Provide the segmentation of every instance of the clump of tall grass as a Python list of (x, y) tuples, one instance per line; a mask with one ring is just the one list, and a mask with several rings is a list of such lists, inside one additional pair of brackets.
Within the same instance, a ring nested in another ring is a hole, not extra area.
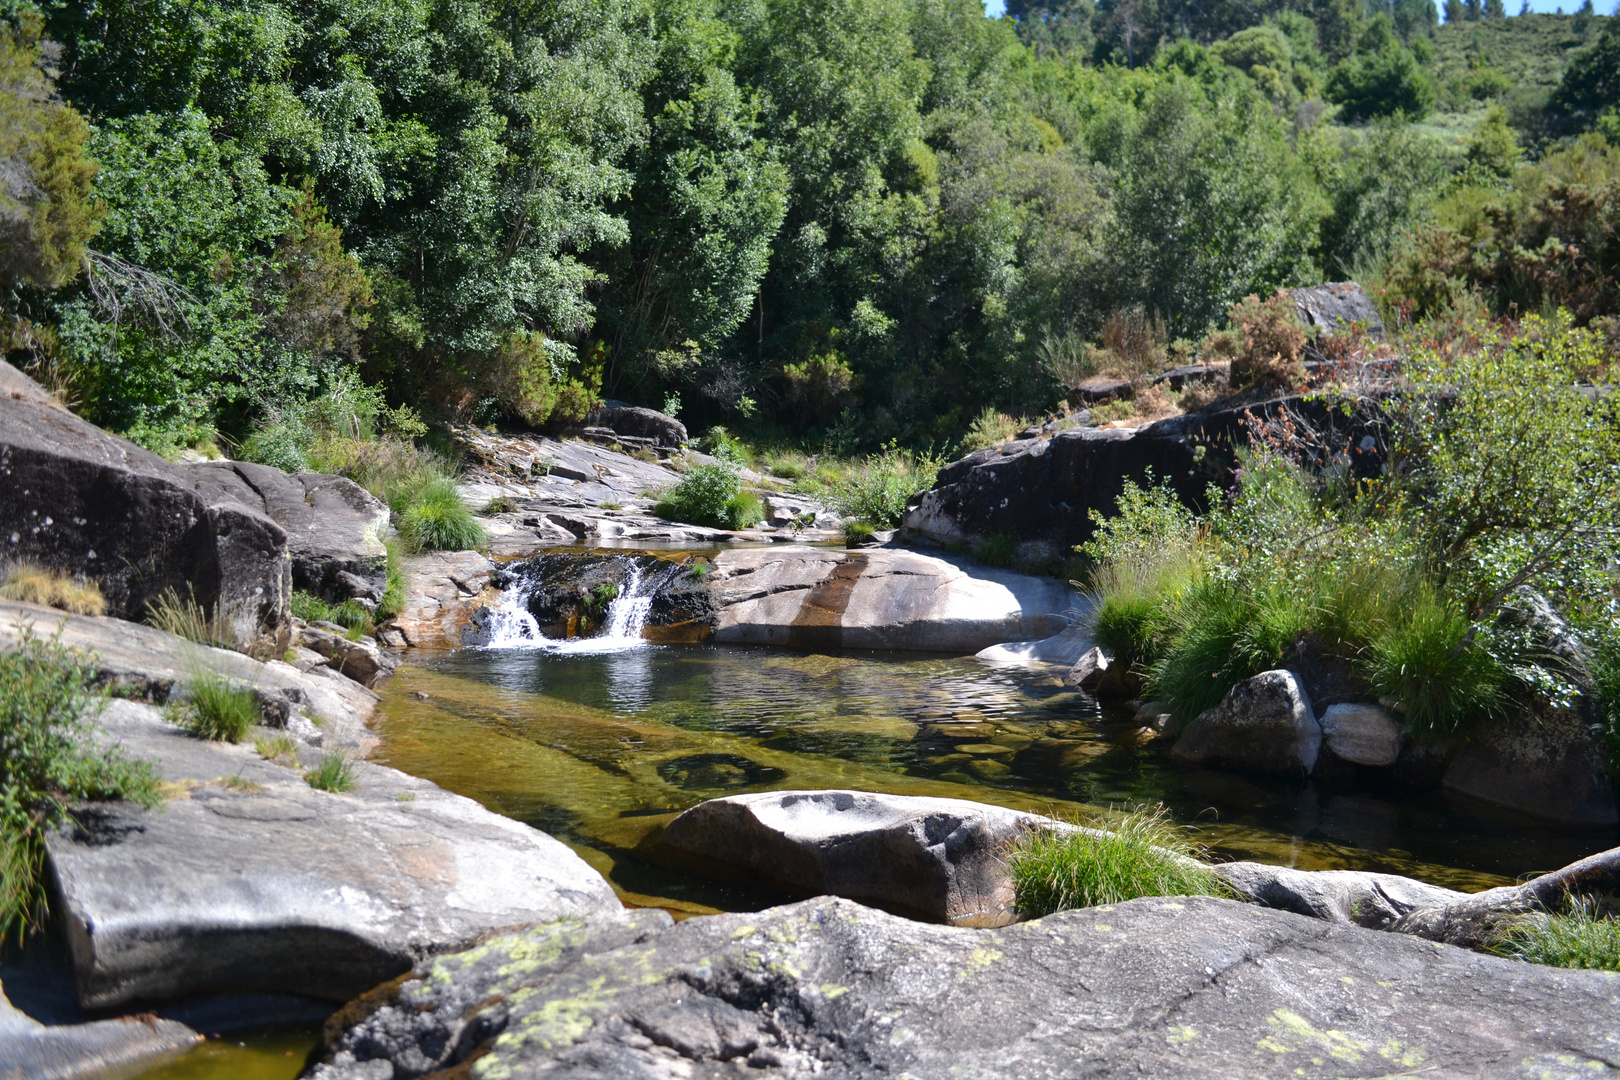
[(316, 767), (304, 773), (304, 778), (311, 788), (334, 793), (341, 793), (351, 790), (355, 783), (355, 775), (352, 763), (342, 754), (329, 752), (324, 755)]
[(1557, 967), (1620, 971), (1620, 921), (1596, 914), (1594, 904), (1576, 901), (1566, 914), (1550, 914), (1540, 919), (1525, 922), (1509, 930), (1495, 946), (1497, 952), (1534, 963)]
[(99, 616), (105, 613), (107, 605), (98, 583), (92, 580), (65, 574), (29, 563), (20, 563), (7, 570), (0, 586), (0, 598), (51, 607), (73, 614)]
[(199, 644), (224, 649), (232, 649), (236, 646), (227, 623), (207, 611), (190, 593), (183, 598), (171, 588), (148, 603), (145, 620), (148, 625)]
[(354, 640), (375, 629), (374, 615), (352, 599), (333, 605), (321, 598), (296, 589), (291, 596), (290, 608), (292, 615), (307, 622), (329, 622), (343, 627)]
[(1072, 832), (1033, 828), (1014, 843), (1007, 857), (1019, 911), (1034, 918), (1064, 910), (1112, 904), (1147, 896), (1231, 896), (1220, 876), (1197, 859), (1197, 851), (1161, 805), (1130, 812), (1109, 831), (1087, 830)]
[(482, 548), (488, 544), (488, 534), (462, 501), (454, 481), (447, 477), (429, 481), (409, 496), (404, 509), (398, 516), (397, 527), (402, 541), (407, 549), (413, 552), (436, 550), (464, 550)]
[(899, 526), (911, 497), (932, 487), (943, 461), (931, 453), (906, 450), (890, 444), (878, 454), (839, 465), (822, 466), (815, 475), (800, 482), (799, 490), (832, 506), (840, 515), (866, 521), (876, 528), (887, 529)]
[(1509, 701), (1505, 686), (1510, 675), (1502, 661), (1487, 650), (1469, 620), (1428, 587), (1418, 587), (1407, 593), (1405, 611), (1379, 625), (1367, 649), (1370, 682), (1379, 693), (1398, 700), (1413, 730), (1448, 733), (1473, 720), (1500, 716)]
[(1003, 413), (991, 406), (986, 406), (971, 423), (962, 440), (961, 447), (962, 452), (970, 452), (1001, 444), (1015, 438), (1019, 432), (1029, 427), (1030, 421), (1023, 417), (1014, 417)]
[(171, 715), (183, 726), (200, 739), (235, 743), (242, 740), (260, 717), (257, 699), (250, 689), (235, 685), (226, 678), (211, 672), (199, 672), (188, 681), (186, 699), (172, 707)]
[(654, 514), (667, 520), (724, 529), (746, 529), (763, 519), (763, 509), (757, 497), (744, 490), (735, 465), (723, 461), (714, 465), (698, 465), (688, 469), (680, 482), (663, 493), (654, 507)]
[(149, 762), (128, 761), (117, 748), (97, 747), (89, 738), (89, 720), (106, 699), (93, 688), (97, 672), (92, 660), (65, 648), (56, 639), (42, 641), (26, 626), (14, 651), (0, 653), (0, 940), (21, 934), (40, 924), (46, 901), (42, 875), (45, 833), (64, 819), (69, 805), (78, 799), (127, 799), (149, 808), (159, 801), (160, 784)]
[(261, 737), (255, 740), (254, 745), (255, 752), (261, 757), (274, 763), (281, 763), (284, 758), (293, 764), (297, 764), (297, 742), (290, 736), (284, 733), (268, 737)]

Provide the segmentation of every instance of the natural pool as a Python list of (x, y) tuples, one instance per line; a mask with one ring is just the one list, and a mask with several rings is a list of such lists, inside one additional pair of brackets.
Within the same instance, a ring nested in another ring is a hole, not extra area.
[[(1475, 815), (1434, 795), (1264, 780), (1214, 772), (1185, 772), (1169, 764), (1162, 740), (1143, 739), (1131, 717), (1064, 686), (1052, 671), (990, 667), (976, 660), (915, 654), (811, 653), (767, 648), (576, 642), (566, 649), (517, 648), (414, 654), (385, 687), (376, 725), (383, 742), (373, 757), (559, 836), (608, 877), (628, 903), (664, 906), (680, 914), (767, 906), (790, 898), (708, 882), (645, 858), (646, 844), (675, 812), (717, 795), (774, 788), (842, 787), (966, 798), (1046, 813), (1102, 818), (1115, 808), (1162, 801), (1217, 858), (1251, 858), (1312, 869), (1353, 868), (1400, 873), (1467, 891), (1504, 884), (1529, 871), (1551, 869), (1620, 842), (1613, 831), (1574, 833)], [(316, 1039), (312, 1028), (225, 1034), (143, 1080), (292, 1080)]]

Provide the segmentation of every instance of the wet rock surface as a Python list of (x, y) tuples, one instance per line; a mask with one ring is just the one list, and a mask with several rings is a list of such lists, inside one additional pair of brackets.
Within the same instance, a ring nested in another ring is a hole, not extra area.
[(764, 885), (795, 896), (835, 895), (937, 922), (984, 926), (1003, 925), (1014, 920), (1012, 887), (1003, 861), (1008, 844), (1027, 830), (1062, 826), (1046, 818), (970, 801), (835, 790), (765, 792), (712, 799), (683, 813), (666, 827), (661, 842), (666, 851), (683, 857), (688, 867)]
[(14, 368), (0, 360), (0, 558), (28, 561), (97, 581), (114, 615), (141, 618), (148, 605), (166, 593), (192, 599), (226, 623), (237, 646), (276, 656), (289, 645), (291, 573), (286, 530), (262, 512), (199, 482), (191, 473), (126, 440), (111, 436), (53, 403), (42, 389)]
[(1201, 714), (1188, 725), (1172, 749), (1172, 758), (1180, 763), (1287, 776), (1307, 776), (1315, 766), (1323, 735), (1303, 686), (1291, 671), (1278, 670), (1261, 673), (1233, 688), (1217, 706)]
[(132, 1076), (179, 1056), (200, 1041), (200, 1036), (181, 1023), (152, 1017), (123, 1018), (78, 1024), (44, 1026), (14, 1008), (0, 991), (0, 1078), (7, 1080), (104, 1080)]
[(386, 590), (386, 551), (382, 542), (389, 530), (390, 514), (387, 505), (348, 478), (314, 473), (286, 474), (275, 468), (247, 462), (223, 461), (178, 465), (197, 479), (197, 489), (213, 500), (233, 500), (263, 513), (286, 530), (294, 587), (337, 603), (352, 598), (371, 606), (381, 601)]
[(151, 812), (123, 803), (91, 803), (77, 810), (73, 824), (48, 837), (52, 883), (65, 924), (80, 998), (89, 1008), (213, 992), (255, 990), (346, 999), (433, 954), (467, 947), (492, 931), (619, 907), (611, 888), (572, 851), (549, 836), (423, 781), (381, 766), (354, 761), (355, 787), (345, 794), (315, 790), (302, 777), (323, 755), (305, 744), (278, 763), (264, 759), (249, 746), (202, 742), (170, 723), (152, 706), (119, 700), (106, 707), (96, 726), (130, 756), (155, 761), (171, 798)]
[(474, 551), (430, 552), (406, 559), (403, 568), (405, 583), (405, 603), (392, 621), (391, 631), (401, 637), (399, 644), (430, 648), (460, 648), (478, 610), (495, 601), (494, 593), (489, 587), (496, 567), (488, 558)]
[(762, 912), (697, 918), (672, 926), (663, 912), (621, 912), (534, 928), (418, 967), (416, 977), (357, 1002), (311, 1075), (319, 1080), (402, 1080), (477, 1059), (475, 1075), (508, 1077), (843, 1077), (1306, 1076), (1475, 1075), (1576, 1077), (1620, 1058), (1620, 979), (1604, 973), (1551, 969), (1211, 898), (1151, 899), (1065, 913), (1001, 929), (975, 930), (918, 924), (843, 900), (824, 898)]

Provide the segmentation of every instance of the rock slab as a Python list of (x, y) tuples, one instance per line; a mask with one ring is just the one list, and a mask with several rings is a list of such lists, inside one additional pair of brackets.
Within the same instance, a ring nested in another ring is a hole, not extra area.
[(0, 560), (25, 560), (97, 581), (112, 613), (137, 620), (165, 592), (192, 599), (227, 625), (237, 646), (264, 655), (279, 655), (289, 645), (291, 570), (286, 530), (259, 510), (200, 487), (190, 473), (129, 441), (109, 435), (54, 403), (37, 384), (0, 360)]
[(966, 800), (890, 795), (849, 790), (769, 791), (710, 800), (682, 813), (668, 825), (661, 840), (666, 849), (694, 860), (693, 868), (759, 882), (783, 892), (805, 896), (836, 895), (935, 921), (978, 926), (1003, 925), (1014, 920), (1013, 896), (1003, 859), (1008, 843), (1032, 828), (1061, 827), (1049, 819)]
[(1172, 749), (1172, 758), (1186, 764), (1287, 776), (1307, 775), (1315, 767), (1323, 735), (1303, 686), (1293, 673), (1282, 669), (1260, 673), (1233, 688), (1219, 704), (1191, 721)]
[(942, 555), (889, 548), (852, 552), (792, 545), (760, 549), (731, 549), (716, 554), (708, 587), (718, 613), (713, 637), (715, 641), (817, 649), (874, 648), (973, 654), (997, 643), (1049, 637), (1061, 630), (1078, 597), (1063, 581), (982, 567)]
[(476, 1077), (771, 1078), (973, 1077), (1042, 1080), (1088, 1076), (1220, 1077), (1588, 1076), (1620, 1058), (1620, 976), (1552, 969), (1212, 898), (1148, 899), (1061, 914), (1001, 929), (973, 930), (915, 923), (843, 900), (825, 898), (755, 913), (692, 918), (673, 926), (662, 912), (622, 912), (538, 927), (418, 967), (415, 978), (380, 991), (350, 1011), (355, 1021), (328, 1044), (312, 1080), (404, 1080), (470, 1062)]
[(485, 556), (473, 551), (429, 552), (406, 560), (404, 568), (405, 594), (403, 606), (392, 623), (410, 647), (459, 648), (477, 610), (493, 602), (494, 594), (485, 592), (495, 571), (495, 565)]
[[(154, 812), (121, 803), (91, 804), (77, 811), (73, 825), (48, 837), (52, 883), (67, 930), (80, 999), (89, 1008), (223, 991), (281, 991), (342, 1001), (436, 953), (462, 949), (491, 932), (620, 907), (608, 883), (564, 845), (538, 830), (487, 811), (476, 803), (385, 767), (355, 761), (356, 787), (343, 795), (311, 789), (297, 768), (264, 760), (248, 746), (201, 742), (165, 720), (155, 707), (119, 700), (106, 708), (98, 725), (132, 757), (153, 760), (175, 796)], [(321, 755), (305, 748), (300, 764), (310, 768)]]
[(0, 992), (0, 1080), (113, 1080), (136, 1075), (177, 1057), (201, 1041), (201, 1037), (181, 1023), (149, 1016), (116, 1019), (80, 1024), (45, 1026), (15, 1009)]

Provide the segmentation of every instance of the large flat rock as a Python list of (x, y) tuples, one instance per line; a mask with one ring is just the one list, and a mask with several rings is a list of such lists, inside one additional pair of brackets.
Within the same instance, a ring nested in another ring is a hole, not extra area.
[(236, 644), (264, 655), (279, 655), (289, 644), (291, 572), (286, 531), (260, 510), (199, 487), (191, 473), (128, 441), (110, 435), (55, 404), (36, 383), (0, 360), (0, 559), (28, 561), (97, 581), (113, 614), (141, 618), (150, 603), (167, 593), (193, 599), (228, 626)]
[(692, 859), (691, 869), (740, 877), (792, 895), (837, 895), (917, 917), (960, 925), (999, 926), (1014, 921), (1013, 893), (1003, 860), (1009, 843), (1031, 828), (1064, 828), (1051, 819), (966, 800), (892, 795), (848, 790), (768, 791), (709, 800), (680, 814), (666, 828), (661, 842), (669, 852)]
[[(50, 870), (68, 935), (80, 998), (89, 1008), (223, 991), (284, 991), (342, 1001), (436, 953), (466, 948), (485, 935), (537, 922), (619, 908), (608, 883), (567, 847), (538, 830), (487, 811), (476, 803), (385, 767), (356, 761), (356, 786), (344, 794), (316, 791), (295, 768), (263, 760), (251, 747), (202, 742), (167, 722), (153, 706), (119, 700), (107, 706), (98, 725), (131, 756), (155, 761), (175, 796), (154, 812), (121, 803), (91, 804), (78, 812), (76, 825), (49, 837)], [(306, 747), (301, 752), (306, 768), (321, 755)]]
[(851, 551), (795, 546), (773, 547), (761, 550), (733, 549), (715, 555), (709, 588), (718, 612), (714, 635), (716, 641), (821, 649), (870, 648), (972, 653), (998, 643), (1052, 636), (1065, 626), (1063, 614), (1077, 603), (1076, 593), (1063, 581), (990, 568), (941, 555), (891, 548)]
[(61, 644), (87, 657), (104, 686), (161, 704), (200, 673), (212, 673), (253, 691), (272, 718), (284, 722), (297, 713), (319, 724), (328, 744), (364, 752), (376, 741), (363, 727), (380, 698), (372, 691), (324, 666), (304, 671), (282, 661), (262, 663), (235, 651), (203, 646), (147, 626), (108, 617), (76, 616), (29, 604), (0, 600), (0, 651), (13, 649), (28, 628), (39, 638), (57, 637)]
[(1062, 914), (1001, 929), (971, 930), (915, 923), (846, 901), (825, 898), (761, 912), (693, 918), (672, 927), (661, 912), (629, 912), (539, 927), (417, 968), (418, 977), (377, 996), (310, 1074), (319, 1080), (404, 1080), (476, 1058), (472, 1076), (510, 1080), (544, 1077), (664, 1078), (775, 1077), (874, 1078), (1271, 1077), (1508, 1076), (1574, 1078), (1606, 1073), (1620, 1057), (1620, 975), (1546, 968), (1212, 898), (1149, 899)]

